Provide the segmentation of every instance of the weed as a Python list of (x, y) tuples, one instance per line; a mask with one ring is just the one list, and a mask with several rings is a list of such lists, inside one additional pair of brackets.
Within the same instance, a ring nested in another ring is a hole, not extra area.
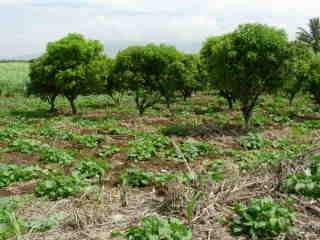
[(166, 219), (150, 216), (152, 217), (147, 217), (142, 220), (142, 227), (130, 227), (124, 234), (118, 233), (113, 233), (112, 236), (122, 236), (129, 240), (143, 240), (141, 239), (148, 240), (192, 240), (192, 231), (179, 220), (174, 218)]
[(27, 166), (7, 165), (1, 164), (0, 167), (0, 188), (6, 187), (12, 183), (26, 181), (33, 180), (31, 179), (37, 178), (42, 174), (42, 170), (40, 168), (31, 166)]
[(216, 149), (211, 145), (207, 143), (190, 139), (186, 141), (185, 141), (181, 144), (180, 145), (179, 150), (182, 152), (179, 154), (178, 150), (176, 154), (177, 159), (187, 159), (188, 161), (192, 161), (196, 160), (199, 156), (206, 156), (212, 154), (216, 152)]
[(225, 170), (224, 163), (222, 160), (213, 160), (215, 161), (207, 162), (205, 163), (208, 174), (212, 180), (213, 181), (218, 182), (224, 179), (224, 174)]
[(46, 163), (55, 163), (64, 164), (66, 165), (71, 163), (74, 159), (74, 157), (70, 154), (62, 150), (54, 148), (48, 147), (42, 150), (40, 154), (40, 161), (42, 161)]
[(86, 159), (88, 160), (83, 160), (78, 163), (73, 172), (73, 175), (88, 179), (91, 178), (97, 178), (101, 179), (104, 175), (105, 177), (106, 170), (110, 168), (110, 164), (108, 162), (100, 160), (94, 160)]
[(312, 163), (311, 167), (303, 172), (296, 173), (289, 176), (282, 184), (282, 187), (286, 192), (302, 195), (309, 197), (318, 198), (320, 198), (320, 156), (315, 156)]
[(57, 213), (59, 214), (55, 214), (46, 218), (33, 220), (25, 224), (29, 231), (30, 232), (45, 232), (53, 228), (58, 225), (59, 221), (63, 220), (65, 215)]
[(265, 141), (262, 135), (258, 133), (249, 132), (247, 136), (241, 137), (239, 141), (240, 145), (247, 150), (255, 150), (259, 149), (263, 147), (265, 143)]
[(119, 152), (120, 152), (120, 148), (116, 147), (118, 146), (112, 145), (104, 145), (103, 147), (102, 145), (102, 149), (99, 152), (99, 156), (103, 158), (109, 157)]
[(78, 142), (82, 145), (88, 148), (96, 148), (98, 145), (103, 139), (103, 137), (99, 135), (73, 135), (73, 140), (77, 141)]
[(55, 137), (59, 137), (61, 133), (57, 129), (50, 127), (45, 127), (41, 129), (40, 130), (40, 135), (46, 137), (54, 138)]
[(169, 140), (165, 137), (160, 135), (146, 134), (141, 134), (134, 140), (129, 142), (129, 146), (128, 157), (130, 160), (139, 161), (144, 161), (156, 156), (166, 147), (170, 144)]
[(262, 199), (252, 199), (248, 205), (239, 204), (234, 207), (234, 211), (238, 216), (232, 220), (231, 227), (232, 225), (232, 232), (236, 235), (240, 235), (244, 234), (254, 239), (265, 239), (271, 237), (275, 237), (283, 233), (287, 233), (293, 231), (293, 224), (295, 217), (295, 215), (293, 211), (281, 205), (276, 203), (270, 198), (266, 198)]
[(79, 177), (75, 176), (52, 176), (47, 179), (42, 181), (41, 181), (36, 185), (35, 190), (35, 195), (38, 197), (46, 197), (51, 200), (56, 200), (69, 197), (69, 196), (73, 196), (81, 192), (83, 184), (82, 180)]
[(49, 146), (43, 144), (39, 141), (31, 139), (22, 139), (18, 138), (18, 139), (9, 144), (10, 151), (15, 152), (19, 152), (27, 154), (29, 154), (29, 155), (39, 151), (43, 148)]
[(144, 187), (152, 183), (153, 177), (154, 176), (152, 172), (148, 172), (136, 167), (132, 167), (134, 168), (129, 168), (124, 171), (120, 177), (120, 179), (123, 185), (125, 185), (135, 187)]

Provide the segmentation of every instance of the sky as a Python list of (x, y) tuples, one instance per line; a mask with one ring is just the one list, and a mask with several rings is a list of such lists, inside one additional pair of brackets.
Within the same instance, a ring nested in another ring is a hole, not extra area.
[(290, 39), (294, 39), (298, 27), (306, 27), (309, 19), (320, 15), (320, 1), (315, 0), (175, 0), (48, 0), (0, 0), (0, 19), (1, 25), (0, 50), (0, 59), (32, 58), (41, 54), (45, 51), (47, 43), (58, 39), (71, 32), (83, 33), (88, 38), (98, 39), (104, 43), (107, 54), (114, 55), (120, 50), (132, 44), (163, 43), (176, 45), (178, 49), (189, 52), (198, 51), (205, 40), (208, 36), (219, 35), (232, 31), (241, 23), (259, 22), (286, 29)]

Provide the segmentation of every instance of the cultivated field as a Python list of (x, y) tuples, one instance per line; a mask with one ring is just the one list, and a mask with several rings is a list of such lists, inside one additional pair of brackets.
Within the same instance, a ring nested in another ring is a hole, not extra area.
[[(287, 181), (289, 175), (303, 172), (316, 160), (319, 153), (320, 113), (307, 95), (298, 96), (290, 107), (287, 98), (279, 96), (262, 96), (253, 118), (254, 129), (247, 134), (242, 128), (243, 122), (237, 103), (233, 110), (229, 110), (224, 99), (212, 93), (202, 92), (185, 101), (181, 99), (173, 105), (171, 112), (166, 109), (165, 104), (158, 104), (147, 110), (144, 116), (139, 116), (135, 107), (133, 96), (126, 95), (118, 105), (104, 95), (81, 97), (77, 102), (79, 111), (78, 115), (71, 115), (68, 102), (60, 97), (57, 101), (58, 113), (48, 114), (48, 105), (36, 98), (27, 98), (22, 95), (3, 94), (0, 99), (0, 239), (7, 239), (13, 236), (33, 240), (111, 239), (111, 232), (126, 231), (129, 227), (138, 225), (145, 216), (175, 217), (184, 223), (193, 233), (192, 239), (245, 239), (230, 233), (235, 230), (240, 213), (233, 209), (234, 204), (247, 203), (254, 198), (272, 197), (274, 201), (295, 212), (294, 231), (276, 239), (320, 239), (320, 205), (318, 201), (287, 192), (295, 192)], [(19, 63), (10, 64), (0, 63), (0, 84), (8, 83), (8, 92), (20, 92), (27, 77), (28, 65)], [(264, 225), (268, 224), (276, 230), (280, 226), (276, 215), (277, 207), (266, 205), (271, 223), (259, 222)], [(315, 196), (320, 193), (319, 188), (303, 182), (299, 187), (308, 193), (308, 187)], [(252, 211), (259, 215), (260, 208), (253, 207)], [(179, 240), (183, 237), (166, 239)]]
[(25, 84), (29, 79), (28, 72), (29, 74), (29, 63), (25, 62), (0, 62), (0, 81), (1, 93), (0, 95), (9, 95), (22, 94), (24, 90)]

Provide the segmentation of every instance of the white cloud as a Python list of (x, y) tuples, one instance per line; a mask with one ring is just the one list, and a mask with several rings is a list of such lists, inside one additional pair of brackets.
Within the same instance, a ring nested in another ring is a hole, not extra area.
[(107, 43), (107, 49), (118, 49), (119, 45), (132, 42), (166, 42), (187, 48), (196, 44), (197, 46), (210, 35), (224, 33), (230, 31), (243, 22), (260, 22), (284, 28), (289, 32), (291, 38), (294, 37), (297, 27), (306, 25), (309, 18), (318, 16), (320, 8), (320, 1), (310, 0), (258, 0), (254, 1), (250, 0), (163, 0), (159, 1), (145, 0), (0, 0), (1, 13), (0, 22), (9, 23), (8, 27), (2, 29), (0, 41), (0, 58), (7, 56), (20, 56), (40, 53), (44, 48), (47, 42), (61, 37), (69, 32), (79, 32)]

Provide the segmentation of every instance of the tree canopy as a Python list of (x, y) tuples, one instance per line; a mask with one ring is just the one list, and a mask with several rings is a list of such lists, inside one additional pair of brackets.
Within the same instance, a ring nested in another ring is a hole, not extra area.
[(289, 44), (288, 48), (289, 58), (286, 64), (286, 69), (284, 77), (285, 79), (284, 92), (288, 95), (290, 103), (292, 102), (297, 93), (304, 89), (308, 83), (310, 69), (311, 65), (311, 61), (314, 55), (312, 50), (309, 46), (304, 43), (299, 42), (295, 41)]
[(273, 92), (282, 87), (283, 83), (282, 77), (285, 62), (288, 58), (287, 53), (288, 38), (286, 33), (282, 30), (260, 24), (245, 24), (238, 27), (233, 33), (222, 36), (211, 38), (205, 43), (202, 54), (208, 66), (208, 71), (212, 73), (210, 77), (214, 78), (214, 82), (221, 91), (229, 91), (234, 98), (240, 101), (246, 128), (250, 128), (250, 121), (253, 109), (260, 95), (267, 92)]
[(311, 95), (313, 99), (316, 104), (320, 105), (320, 90), (319, 92), (320, 86), (320, 54), (316, 55), (312, 58), (309, 74), (309, 78), (308, 83), (306, 89)]
[(168, 45), (161, 44), (161, 45), (150, 44), (145, 46), (132, 46), (120, 52), (116, 57), (113, 74), (117, 75), (119, 79), (121, 79), (130, 91), (133, 91), (135, 95), (135, 101), (140, 114), (143, 114), (146, 109), (152, 106), (159, 101), (162, 97), (165, 101), (168, 107), (169, 107), (175, 96), (177, 90), (186, 68), (182, 61), (183, 54), (179, 52), (176, 48)]
[(77, 113), (77, 110), (74, 102), (79, 95), (85, 95), (97, 92), (104, 86), (104, 78), (108, 60), (103, 54), (104, 49), (102, 44), (98, 41), (85, 39), (82, 35), (73, 33), (55, 42), (49, 43), (45, 54), (38, 59), (36, 59), (31, 68), (30, 78), (31, 78), (30, 88), (30, 93), (36, 93), (42, 97), (47, 96), (53, 101), (57, 95), (61, 95), (65, 97), (69, 100), (73, 113)]
[(300, 28), (297, 34), (297, 38), (298, 40), (307, 44), (313, 49), (315, 53), (320, 53), (320, 19), (318, 18), (313, 18), (309, 20), (308, 29)]

